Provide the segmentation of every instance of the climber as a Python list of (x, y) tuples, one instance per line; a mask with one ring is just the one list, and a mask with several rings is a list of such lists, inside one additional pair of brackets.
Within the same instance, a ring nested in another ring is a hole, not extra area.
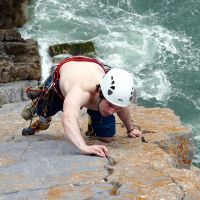
[[(22, 115), (25, 119), (31, 119), (35, 114), (39, 117), (35, 122), (30, 124), (29, 128), (24, 128), (22, 132), (23, 135), (32, 135), (41, 130), (47, 129), (50, 125), (51, 117), (59, 111), (63, 110), (62, 124), (64, 129), (64, 133), (68, 140), (73, 144), (84, 154), (94, 154), (101, 157), (106, 157), (108, 154), (108, 149), (103, 145), (87, 145), (81, 135), (78, 123), (80, 110), (84, 107), (86, 107), (90, 120), (89, 126), (90, 130), (87, 131), (87, 135), (96, 135), (102, 142), (109, 142), (112, 140), (115, 133), (115, 118), (113, 113), (117, 113), (126, 128), (128, 137), (141, 137), (142, 133), (137, 129), (135, 129), (130, 116), (130, 112), (128, 106), (134, 94), (134, 82), (131, 74), (124, 70), (116, 68), (110, 69), (100, 61), (96, 59), (83, 56), (72, 56), (61, 61), (57, 66), (53, 68), (52, 72), (38, 92), (33, 89), (29, 88), (27, 92), (28, 96), (33, 100), (32, 104), (24, 108)], [(27, 110), (32, 112), (31, 117), (25, 117)]]

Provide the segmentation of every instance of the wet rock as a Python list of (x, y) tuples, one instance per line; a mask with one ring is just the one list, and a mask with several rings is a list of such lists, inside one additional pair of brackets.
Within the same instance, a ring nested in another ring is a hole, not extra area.
[(85, 42), (77, 43), (67, 43), (54, 45), (49, 47), (49, 53), (51, 57), (54, 57), (54, 62), (57, 62), (59, 57), (55, 57), (61, 54), (61, 55), (63, 54), (67, 56), (68, 55), (83, 55), (87, 56), (92, 57), (96, 56), (95, 48), (93, 42), (89, 41)]
[(1, 29), (0, 32), (0, 41), (4, 42), (7, 41), (18, 42), (22, 42), (25, 40), (21, 38), (21, 34), (17, 31), (14, 29)]

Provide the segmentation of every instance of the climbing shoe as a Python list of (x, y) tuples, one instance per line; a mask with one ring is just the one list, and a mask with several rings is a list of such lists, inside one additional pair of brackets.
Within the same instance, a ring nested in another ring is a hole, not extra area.
[(50, 117), (46, 119), (43, 117), (39, 117), (39, 119), (38, 119), (34, 122), (28, 127), (23, 129), (22, 131), (22, 135), (26, 136), (29, 135), (33, 135), (37, 132), (42, 131), (40, 130), (45, 130), (49, 128), (51, 120), (53, 120)]
[(33, 107), (33, 102), (32, 102), (28, 104), (23, 108), (23, 109), (21, 113), (21, 117), (26, 120), (31, 120), (35, 115), (36, 111), (36, 107), (34, 105)]

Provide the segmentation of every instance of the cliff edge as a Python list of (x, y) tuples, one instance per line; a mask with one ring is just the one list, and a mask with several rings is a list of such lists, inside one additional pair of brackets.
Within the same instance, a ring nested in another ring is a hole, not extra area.
[[(106, 144), (110, 152), (110, 156), (106, 159), (92, 156), (81, 155), (77, 149), (65, 140), (60, 118), (63, 113), (59, 113), (54, 117), (50, 128), (33, 136), (21, 136), (21, 129), (29, 124), (20, 118), (20, 111), (25, 103), (16, 103), (2, 106), (0, 116), (0, 135), (1, 139), (0, 148), (0, 199), (93, 199), (155, 199), (183, 199), (198, 200), (200, 196), (200, 170), (193, 166), (191, 166), (193, 150), (193, 146), (191, 138), (191, 131), (181, 124), (179, 118), (169, 109), (163, 109), (157, 108), (147, 109), (143, 107), (132, 107), (131, 111), (134, 123), (141, 127), (144, 133), (144, 140), (127, 138), (125, 129), (119, 120), (117, 123), (117, 133), (113, 142)], [(80, 119), (80, 128), (85, 139), (88, 144), (104, 144), (94, 138), (89, 138), (85, 137), (85, 133), (87, 125), (87, 114), (83, 109)]]

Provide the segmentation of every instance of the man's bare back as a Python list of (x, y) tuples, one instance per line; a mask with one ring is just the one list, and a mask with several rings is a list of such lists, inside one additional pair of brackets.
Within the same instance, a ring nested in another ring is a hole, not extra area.
[(69, 91), (73, 86), (77, 85), (81, 86), (82, 89), (88, 91), (92, 94), (96, 91), (96, 85), (100, 84), (100, 82), (105, 74), (103, 68), (99, 65), (95, 63), (89, 62), (81, 62), (71, 61), (73, 62), (68, 62), (63, 65), (60, 70), (60, 78), (59, 83), (60, 89), (64, 97), (66, 96)]

